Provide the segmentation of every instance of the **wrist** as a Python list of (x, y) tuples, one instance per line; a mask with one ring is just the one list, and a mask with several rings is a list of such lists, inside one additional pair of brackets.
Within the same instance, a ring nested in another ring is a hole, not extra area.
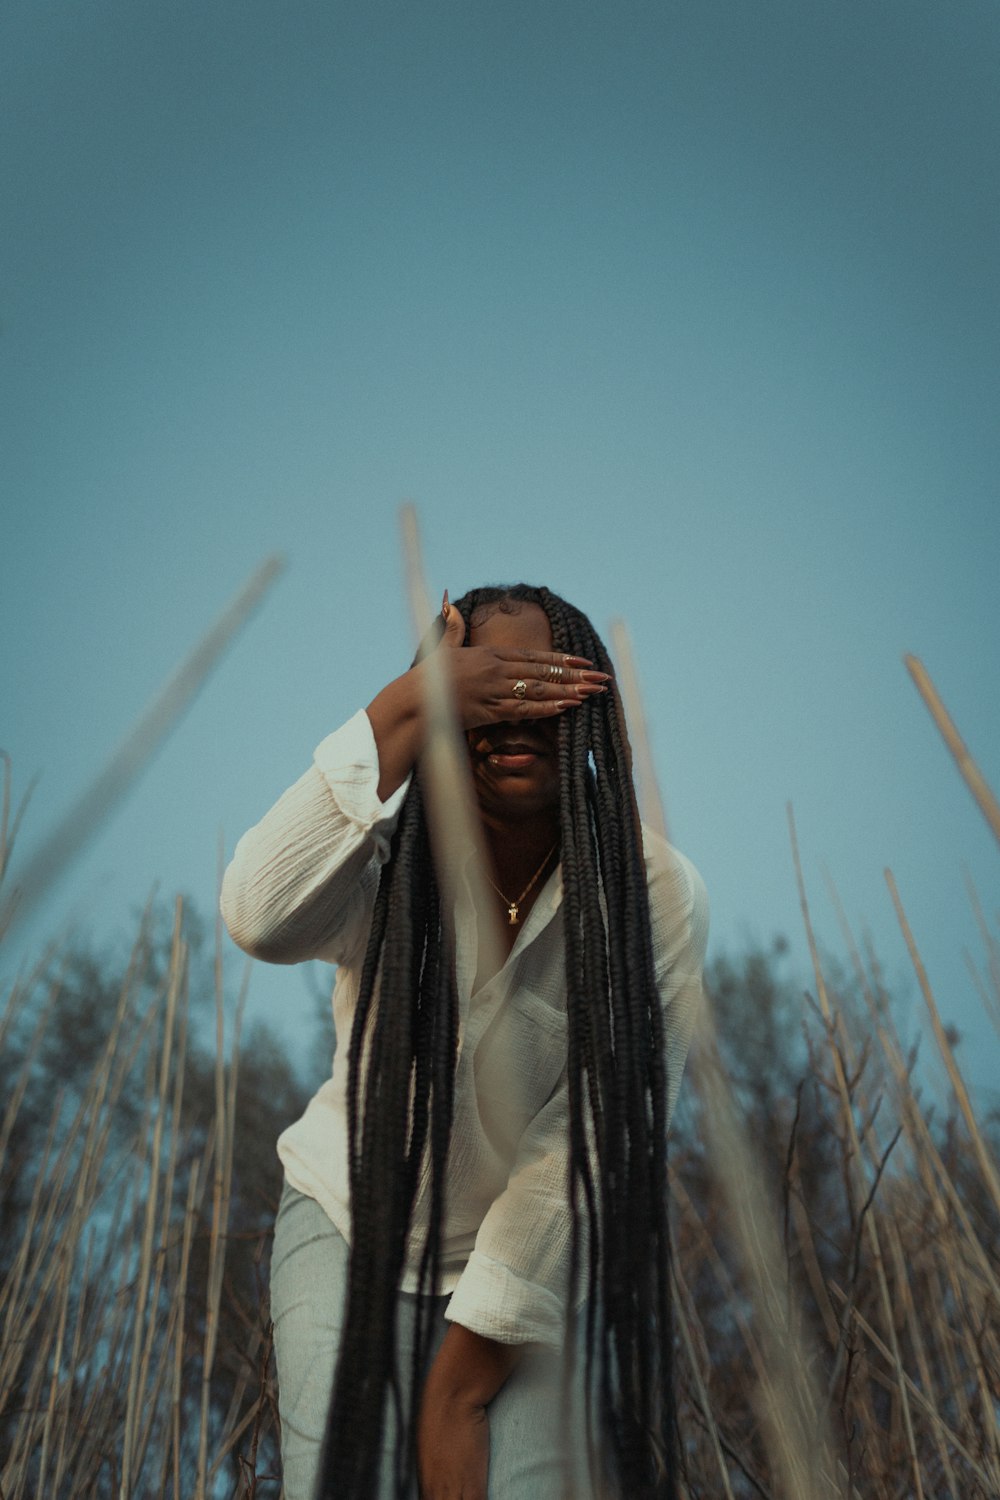
[(379, 721), (381, 727), (398, 731), (417, 723), (422, 717), (422, 685), (419, 675), (420, 669), (418, 664), (384, 686), (367, 707), (366, 711), (370, 719)]
[(382, 689), (367, 707), (366, 712), (372, 727), (379, 758), (379, 775), (378, 796), (383, 802), (396, 790), (413, 768), (422, 747), (424, 729), (423, 694), (419, 667), (413, 667)]

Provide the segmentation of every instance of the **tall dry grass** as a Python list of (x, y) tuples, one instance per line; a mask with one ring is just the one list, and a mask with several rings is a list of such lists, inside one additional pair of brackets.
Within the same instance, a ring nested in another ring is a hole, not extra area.
[[(803, 918), (814, 970), (797, 1017), (779, 1016), (772, 963), (716, 964), (716, 1029), (699, 1037), (677, 1127), (671, 1181), (676, 1233), (677, 1374), (684, 1497), (879, 1497), (995, 1497), (1000, 1494), (1000, 1194), (996, 1119), (977, 1115), (891, 873), (886, 876), (949, 1084), (941, 1099), (917, 1082), (874, 951), (843, 922), (843, 962), (821, 955), (796, 850)], [(0, 1020), (0, 1192), (19, 1190), (0, 1201), (0, 1497), (154, 1497), (277, 1496), (275, 1382), (266, 1291), (266, 1233), (232, 1227), (231, 1205), (249, 1192), (235, 1148), (247, 1058), (240, 1059), (239, 1018), (227, 1036), (222, 937), (217, 933), (215, 1059), (210, 1083), (193, 1061), (190, 947), (179, 902), (162, 962), (144, 920), (94, 1052), (71, 1086), (38, 1097), (38, 1069), (65, 1018), (65, 974), (55, 953), (7, 984)], [(1000, 939), (977, 904), (986, 955), (973, 972), (995, 1019), (1000, 1012)], [(11, 777), (5, 764), (0, 832), (0, 872), (10, 873)], [(233, 1266), (250, 1248), (260, 1293), (241, 1294)], [(208, 1110), (190, 1107), (194, 1085), (212, 1097)], [(775, 1040), (769, 1053), (758, 1045), (766, 1027)]]
[[(166, 971), (150, 975), (152, 953), (146, 923), (142, 925), (102, 1044), (88, 1067), (65, 1089), (39, 1089), (40, 1060), (47, 1042), (58, 1056), (66, 1039), (46, 1035), (59, 1011), (60, 964), (51, 957), (40, 972), (12, 985), (0, 1024), (0, 1036), (10, 1047), (0, 1060), (6, 1095), (0, 1140), (4, 1219), (0, 1234), (0, 1493), (8, 1500), (38, 1496), (115, 1495), (206, 1496), (233, 1492), (229, 1474), (220, 1482), (228, 1457), (270, 1398), (267, 1387), (245, 1377), (223, 1419), (210, 1401), (225, 1261), (239, 1067), (237, 1037), (229, 1047), (219, 1024), (216, 1098), (206, 1131), (188, 1102), (188, 957), (178, 902)], [(248, 1335), (242, 1363), (249, 1368), (268, 1335), (264, 1321)], [(37, 1112), (47, 1101), (51, 1117), (42, 1136)], [(207, 1274), (192, 1279), (193, 1263), (207, 1261)], [(50, 1060), (44, 1083), (56, 1076)]]

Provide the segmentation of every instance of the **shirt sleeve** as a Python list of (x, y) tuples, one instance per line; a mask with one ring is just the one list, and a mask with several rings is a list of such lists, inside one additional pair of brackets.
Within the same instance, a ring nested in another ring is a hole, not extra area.
[(344, 963), (366, 936), (380, 865), (388, 859), (391, 839), (410, 778), (383, 804), (377, 796), (379, 769), (377, 745), (366, 712), (360, 711), (317, 746), (311, 767), (285, 792), (263, 819), (240, 838), (222, 883), (221, 912), (234, 942), (252, 956), (273, 963), (289, 964), (315, 958)]
[[(569, 1100), (565, 1068), (556, 1090), (525, 1131), (505, 1191), (493, 1202), (481, 1224), (474, 1248), (447, 1307), (445, 1317), (500, 1343), (540, 1343), (563, 1347), (572, 1231), (568, 1195)], [(664, 1011), (668, 1082), (668, 1111), (672, 1113), (702, 991), (702, 975), (708, 930), (707, 891), (693, 865), (661, 840), (647, 841), (647, 869), (657, 977)]]

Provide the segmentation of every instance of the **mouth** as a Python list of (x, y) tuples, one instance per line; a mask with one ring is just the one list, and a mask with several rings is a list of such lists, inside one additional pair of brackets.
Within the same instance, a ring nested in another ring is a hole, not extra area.
[(489, 764), (497, 769), (510, 771), (528, 769), (533, 765), (546, 753), (545, 748), (536, 742), (519, 737), (510, 737), (490, 743), (486, 751), (486, 759)]

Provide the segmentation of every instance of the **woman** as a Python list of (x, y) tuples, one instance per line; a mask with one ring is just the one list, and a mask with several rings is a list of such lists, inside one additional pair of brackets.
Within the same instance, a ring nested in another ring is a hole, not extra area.
[[(460, 867), (454, 911), (441, 905), (420, 788), (424, 696), (421, 659), (316, 749), (313, 765), (240, 842), (223, 884), (222, 909), (232, 937), (250, 954), (282, 964), (320, 957), (338, 965), (333, 1004), (338, 1043), (332, 1077), (277, 1143), (286, 1176), (271, 1265), (286, 1497), (378, 1500), (420, 1492), (424, 1500), (550, 1500), (589, 1495), (592, 1482), (633, 1499), (674, 1495), (666, 1135), (700, 992), (708, 918), (704, 888), (691, 864), (638, 824), (627, 739), (606, 650), (586, 616), (546, 589), (521, 586), (473, 590), (444, 610), (425, 651), (440, 640), (468, 750), (496, 910), (478, 913)], [(502, 918), (506, 959), (494, 974), (480, 963), (479, 924)]]

